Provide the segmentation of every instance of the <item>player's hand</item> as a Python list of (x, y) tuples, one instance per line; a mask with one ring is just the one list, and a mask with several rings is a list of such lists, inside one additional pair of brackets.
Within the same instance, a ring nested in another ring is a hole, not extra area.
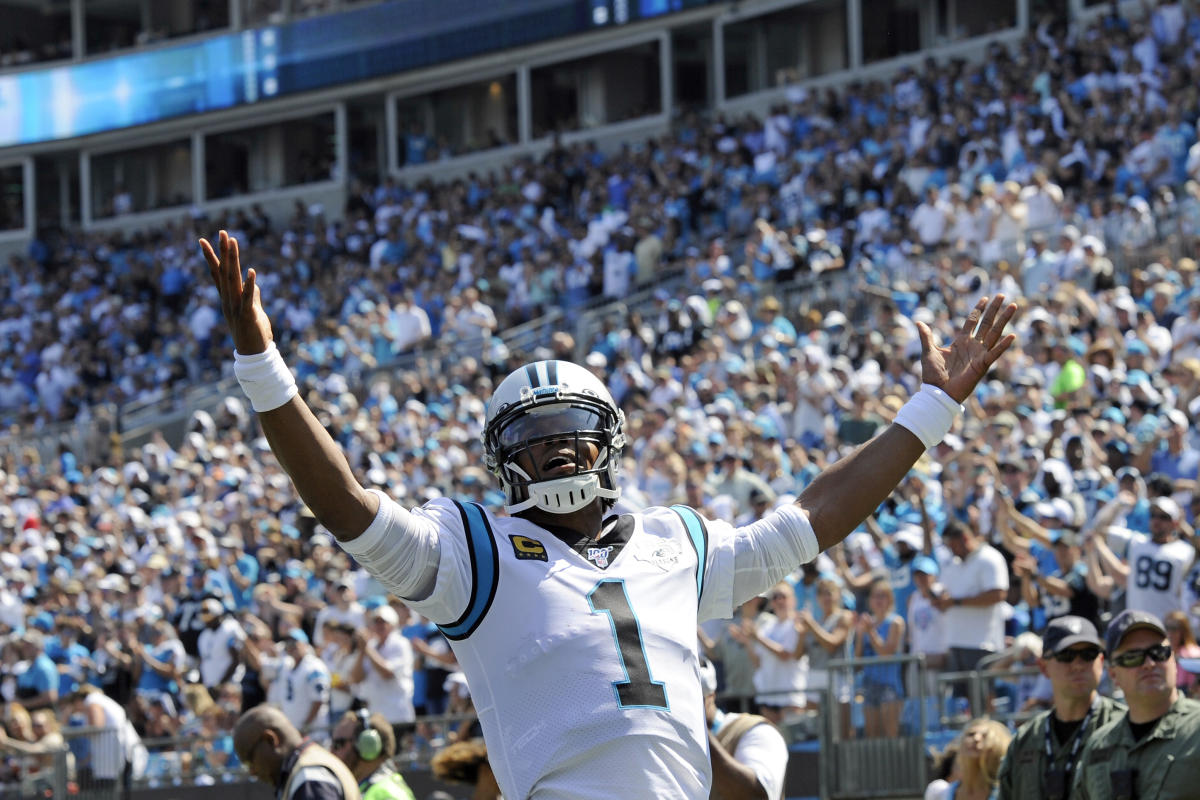
[(923, 322), (916, 322), (922, 344), (922, 381), (943, 390), (957, 402), (962, 403), (967, 399), (994, 363), (1011, 345), (1015, 339), (1015, 334), (1003, 334), (1004, 328), (1013, 317), (1017, 309), (1015, 304), (1004, 305), (1004, 294), (990, 299), (982, 297), (968, 316), (948, 347), (941, 347), (935, 341), (931, 329)]
[(243, 282), (237, 240), (230, 237), (223, 229), (219, 234), (217, 250), (205, 239), (199, 240), (201, 250), (209, 266), (211, 278), (219, 291), (223, 315), (230, 329), (236, 351), (244, 355), (262, 353), (273, 339), (270, 321), (262, 306), (255, 270), (250, 268)]

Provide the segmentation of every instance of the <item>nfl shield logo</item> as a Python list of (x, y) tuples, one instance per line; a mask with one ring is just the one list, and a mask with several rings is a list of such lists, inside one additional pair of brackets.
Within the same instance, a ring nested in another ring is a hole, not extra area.
[(612, 545), (604, 547), (588, 547), (586, 551), (586, 559), (593, 561), (599, 568), (606, 568), (609, 563), (609, 558), (613, 549)]

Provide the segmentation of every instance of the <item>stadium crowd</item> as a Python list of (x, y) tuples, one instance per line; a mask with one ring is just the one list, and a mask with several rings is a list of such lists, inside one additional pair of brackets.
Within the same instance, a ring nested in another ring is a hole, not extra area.
[[(670, 135), (607, 155), (587, 145), (559, 147), (490, 175), (447, 183), (356, 185), (341, 219), (301, 204), (287, 221), (255, 211), (193, 219), (136, 237), (73, 233), (42, 237), (0, 280), (0, 418), (16, 439), (54, 421), (93, 422), (103, 404), (154, 400), (229, 371), (225, 334), (194, 238), (223, 226), (247, 246), (246, 263), (260, 265), (277, 337), (311, 404), (364, 481), (412, 504), (445, 494), (501, 506), (493, 477), (476, 467), (485, 399), (494, 380), (530, 357), (585, 357), (626, 412), (630, 436), (622, 501), (633, 507), (684, 502), (713, 517), (746, 521), (795, 496), (819, 470), (884, 427), (917, 386), (918, 319), (943, 332), (984, 293), (1024, 298), (1017, 343), (970, 402), (963, 425), (936, 447), (863, 529), (727, 622), (699, 632), (731, 705), (747, 697), (781, 723), (828, 698), (842, 706), (861, 695), (863, 736), (895, 735), (914, 679), (894, 664), (867, 666), (851, 685), (827, 674), (830, 658), (922, 652), (933, 666), (959, 671), (999, 657), (1028, 658), (1048, 621), (1070, 613), (1102, 625), (1123, 606), (1153, 612), (1175, 628), (1179, 653), (1196, 653), (1200, 573), (1192, 569), (1200, 463), (1200, 304), (1194, 256), (1200, 231), (1199, 14), (1162, 2), (1143, 20), (1109, 14), (1080, 29), (1046, 21), (1011, 51), (994, 44), (980, 64), (928, 61), (891, 78), (817, 93), (798, 89), (765, 120), (682, 117)], [(383, 714), (409, 749), (431, 734), (415, 717), (470, 707), (443, 637), (359, 570), (298, 502), (241, 399), (230, 397), (216, 414), (196, 412), (180, 442), (159, 435), (137, 448), (104, 434), (46, 460), (32, 447), (9, 447), (1, 464), (0, 694), (8, 703), (4, 739), (36, 744), (86, 722), (90, 686), (116, 701), (143, 740), (199, 734), (195, 747), (154, 753), (148, 767), (220, 774), (233, 758), (229, 729), (239, 710), (272, 699), (300, 729), (324, 730), (357, 703)], [(496, 334), (554, 307), (576, 311), (600, 296), (615, 301), (677, 273), (684, 278), (644, 307), (614, 306), (592, 342), (560, 332), (534, 353), (510, 352)], [(1005, 691), (1011, 711), (1047, 704), (1045, 686), (1019, 684)], [(448, 358), (422, 348), (446, 341), (479, 341), (478, 356)], [(813, 304), (787, 286), (810, 276), (829, 288), (828, 300)], [(38, 775), (37, 755), (18, 750), (8, 764), (13, 776)], [(380, 369), (410, 351), (422, 354), (400, 370)], [(74, 748), (78, 770), (89, 766), (87, 749)]]

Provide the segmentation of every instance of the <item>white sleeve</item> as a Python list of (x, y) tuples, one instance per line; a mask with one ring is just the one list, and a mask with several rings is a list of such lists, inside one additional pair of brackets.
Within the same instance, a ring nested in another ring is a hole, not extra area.
[(740, 604), (771, 587), (801, 566), (819, 556), (819, 545), (807, 516), (796, 504), (786, 504), (752, 524), (736, 528), (723, 521), (707, 522), (710, 537), (709, 558), (701, 607), (701, 619), (717, 618), (730, 619)]
[(782, 797), (789, 752), (786, 743), (781, 734), (773, 725), (761, 724), (753, 727), (740, 738), (734, 756), (735, 760), (752, 769), (770, 800), (775, 800)]
[(411, 645), (403, 637), (396, 639), (389, 639), (380, 650), (380, 654), (392, 672), (403, 673), (406, 667), (411, 665), (413, 659)]
[(406, 600), (410, 606), (434, 623), (447, 624), (457, 620), (470, 601), (472, 577), (464, 524), (456, 505), (447, 499), (438, 499), (409, 511), (381, 492), (372, 490), (380, 498), (380, 506), (373, 524), (356, 539), (341, 543), (343, 548), (390, 592)]
[(993, 549), (987, 553), (989, 557), (986, 563), (989, 569), (981, 582), (980, 591), (999, 589), (1008, 590), (1009, 584), (1007, 564), (1001, 554)]
[(927, 786), (924, 796), (924, 800), (945, 800), (949, 795), (949, 791), (950, 783), (942, 779), (936, 779)]
[(341, 547), (396, 596), (408, 599), (419, 599), (428, 596), (435, 584), (439, 552), (439, 531), (436, 525), (408, 511), (382, 492), (370, 489), (379, 498), (380, 504), (375, 518), (367, 529), (356, 539), (340, 543)]
[(1106, 532), (1106, 543), (1116, 556), (1125, 561), (1130, 545), (1142, 538), (1138, 533), (1126, 527), (1111, 525)]

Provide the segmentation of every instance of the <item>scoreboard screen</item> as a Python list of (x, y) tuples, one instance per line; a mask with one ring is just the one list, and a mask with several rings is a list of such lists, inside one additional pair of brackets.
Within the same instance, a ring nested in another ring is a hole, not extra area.
[(714, 4), (715, 0), (588, 0), (591, 24), (598, 27), (623, 24), (652, 18), (696, 7)]
[(197, 40), (118, 55), (0, 75), (0, 148), (71, 138), (243, 105), (407, 71), (611, 26), (644, 20), (711, 3), (715, 0), (503, 0), (481, 4), (478, 0), (392, 0), (328, 15), (306, 18), (275, 26), (215, 35)]

